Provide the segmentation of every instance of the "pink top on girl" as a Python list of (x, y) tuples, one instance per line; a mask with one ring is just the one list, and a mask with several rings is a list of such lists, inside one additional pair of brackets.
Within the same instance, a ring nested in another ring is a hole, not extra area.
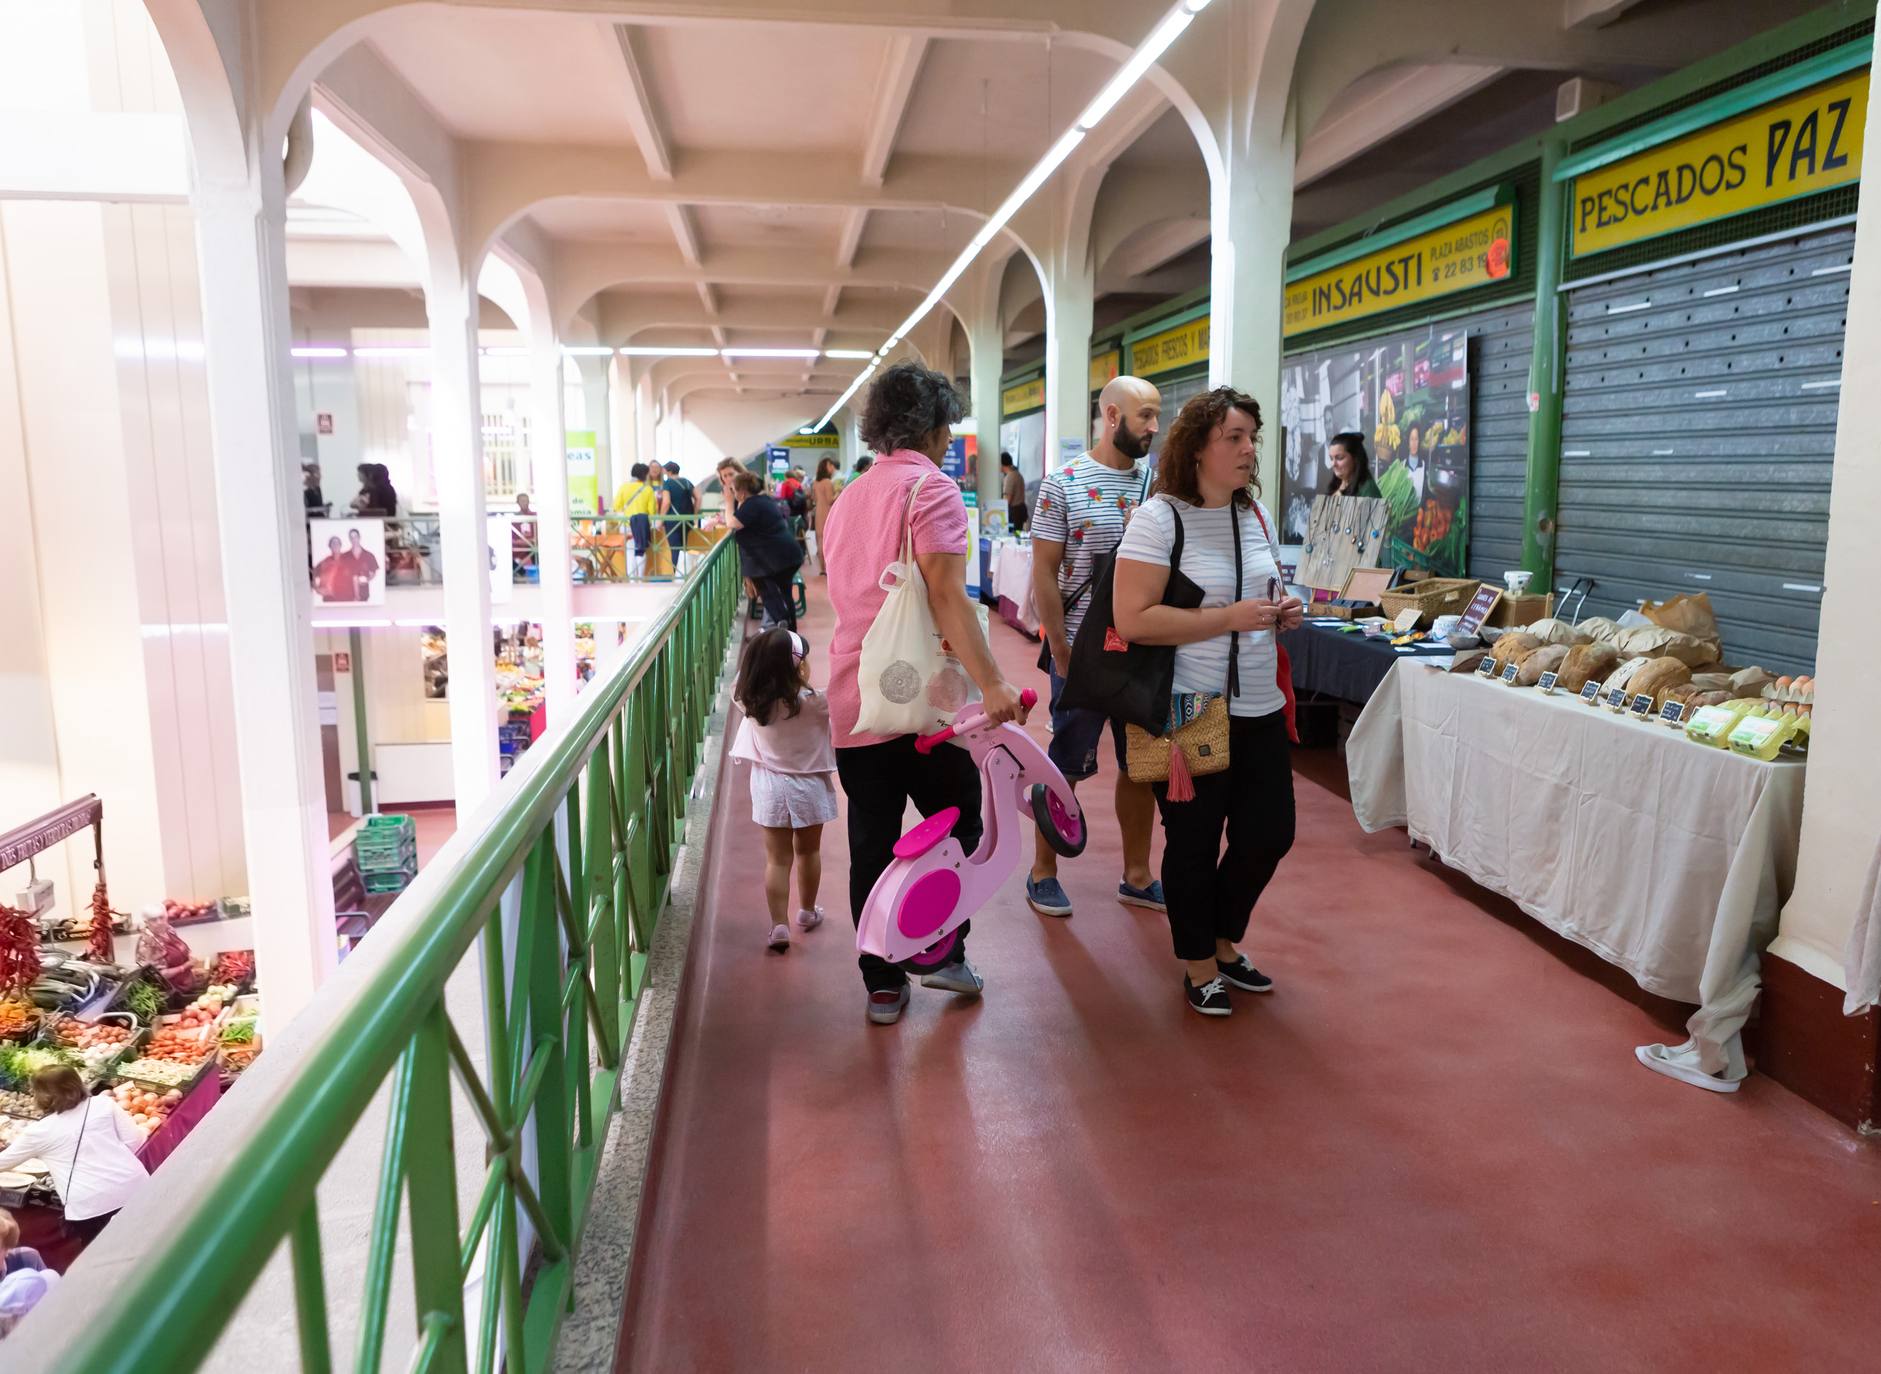
[(748, 715), (743, 719), (732, 750), (733, 759), (757, 764), (775, 773), (787, 775), (814, 775), (835, 773), (836, 763), (832, 747), (829, 697), (806, 688), (798, 699), (800, 711), (794, 716), (787, 715), (783, 706), (776, 707), (770, 724), (759, 725)]
[(883, 570), (898, 559), (911, 489), (925, 475), (913, 508), (913, 547), (916, 554), (968, 554), (968, 529), (963, 498), (955, 482), (918, 451), (900, 450), (878, 457), (868, 471), (847, 483), (831, 509), (824, 538), (828, 594), (837, 619), (829, 649), (830, 674), (828, 692), (835, 748), (877, 744), (894, 737), (855, 733), (860, 707), (858, 673), (862, 642), (886, 599), (880, 581)]

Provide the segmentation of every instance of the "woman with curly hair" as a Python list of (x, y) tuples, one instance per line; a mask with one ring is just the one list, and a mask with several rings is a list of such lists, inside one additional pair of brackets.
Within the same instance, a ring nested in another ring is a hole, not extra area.
[[(1262, 418), (1256, 400), (1227, 386), (1190, 398), (1165, 435), (1152, 496), (1135, 514), (1118, 547), (1113, 593), (1116, 631), (1131, 642), (1176, 646), (1173, 689), (1183, 719), (1193, 719), (1212, 696), (1227, 697), (1230, 762), (1225, 770), (1195, 776), (1189, 799), (1173, 800), (1169, 783), (1153, 786), (1166, 837), (1161, 872), (1176, 957), (1184, 963), (1184, 987), (1190, 1006), (1206, 1016), (1230, 1014), (1227, 986), (1262, 994), (1274, 986), (1239, 950), (1254, 906), (1293, 842), (1295, 816), (1284, 696), (1278, 681), (1274, 631), (1301, 624), (1304, 607), (1283, 591), (1270, 516), (1258, 501), (1255, 459)], [(1202, 590), (1201, 606), (1189, 610), (1162, 604), (1173, 566)]]
[[(951, 806), (961, 811), (953, 833), (969, 853), (977, 847), (982, 833), (979, 771), (965, 750), (949, 746), (918, 754), (914, 735), (884, 736), (859, 733), (861, 643), (886, 601), (881, 576), (899, 558), (904, 528), (908, 529), (935, 625), (983, 695), (985, 715), (994, 722), (1025, 719), (1018, 690), (1003, 678), (964, 588), (969, 533), (961, 491), (937, 467), (965, 410), (959, 393), (942, 374), (907, 361), (884, 369), (869, 391), (860, 428), (862, 439), (880, 455), (866, 471), (858, 471), (831, 507), (825, 534), (828, 593), (836, 618), (830, 649), (829, 701), (839, 780), (848, 802), (851, 918), (857, 923), (876, 880), (891, 861), (909, 800), (926, 816)], [(897, 1022), (910, 996), (903, 970), (871, 954), (858, 959), (867, 992), (867, 1017), (877, 1025)], [(923, 985), (967, 996), (979, 996), (984, 980), (966, 959), (964, 924), (950, 961), (922, 978)]]

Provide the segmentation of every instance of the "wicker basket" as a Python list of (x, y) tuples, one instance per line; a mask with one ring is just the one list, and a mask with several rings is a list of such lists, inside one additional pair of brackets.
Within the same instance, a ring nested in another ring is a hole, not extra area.
[(1419, 628), (1428, 627), (1437, 616), (1460, 613), (1466, 608), (1480, 584), (1479, 580), (1430, 578), (1384, 593), (1381, 598), (1381, 610), (1387, 620), (1393, 620), (1405, 610), (1415, 609), (1420, 613)]

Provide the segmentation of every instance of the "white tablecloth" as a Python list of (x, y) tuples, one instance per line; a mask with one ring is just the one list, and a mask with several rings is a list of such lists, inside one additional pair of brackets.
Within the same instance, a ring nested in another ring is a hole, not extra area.
[(1039, 631), (1039, 620), (1033, 593), (1032, 572), (1032, 551), (1029, 542), (1013, 539), (1003, 539), (994, 544), (992, 552), (992, 573), (993, 591), (1008, 619), (1030, 634), (1037, 635)]
[(1347, 749), (1355, 814), (1368, 832), (1401, 825), (1450, 865), (1517, 903), (1525, 912), (1629, 972), (1646, 991), (1701, 1006), (1687, 1024), (1703, 1072), (1741, 1079), (1745, 1070), (1738, 1036), (1760, 987), (1759, 954), (1773, 937), (1795, 873), (1805, 770), (1800, 762), (1763, 763), (1693, 743), (1666, 725), (1623, 718), (1578, 700), (1399, 662), (1353, 728)]

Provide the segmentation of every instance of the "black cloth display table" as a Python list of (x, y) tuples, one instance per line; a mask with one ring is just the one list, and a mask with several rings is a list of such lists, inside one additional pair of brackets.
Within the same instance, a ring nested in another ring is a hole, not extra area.
[(1361, 634), (1318, 625), (1310, 621), (1295, 629), (1280, 632), (1278, 642), (1289, 654), (1293, 684), (1297, 695), (1335, 698), (1360, 705), (1367, 703), (1399, 658), (1452, 656), (1456, 651), (1445, 644), (1415, 646), (1414, 653), (1400, 653), (1385, 639), (1369, 639)]

